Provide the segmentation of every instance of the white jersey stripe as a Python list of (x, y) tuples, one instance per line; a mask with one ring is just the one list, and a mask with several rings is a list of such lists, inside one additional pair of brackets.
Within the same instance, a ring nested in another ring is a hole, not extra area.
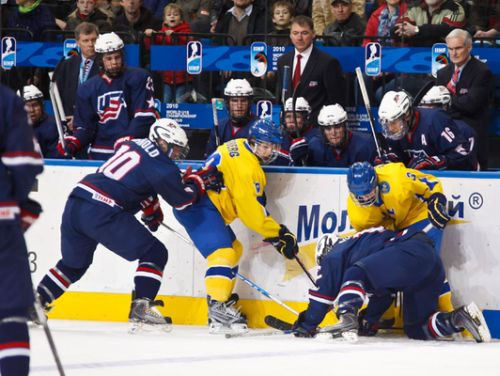
[(15, 157), (2, 157), (1, 159), (3, 164), (7, 166), (32, 165), (43, 165), (43, 160), (40, 158), (33, 157), (27, 156), (17, 156)]
[(66, 286), (63, 285), (61, 281), (50, 272), (47, 274), (52, 281), (61, 289), (64, 291), (68, 290), (67, 289)]
[(19, 348), (13, 348), (2, 350), (0, 350), (0, 359), (7, 358), (7, 357), (24, 356), (29, 357), (30, 355), (30, 349), (22, 348), (17, 347)]
[(137, 271), (134, 276), (136, 277), (140, 277), (151, 278), (156, 280), (160, 282), (162, 281), (162, 277), (156, 274), (142, 271)]

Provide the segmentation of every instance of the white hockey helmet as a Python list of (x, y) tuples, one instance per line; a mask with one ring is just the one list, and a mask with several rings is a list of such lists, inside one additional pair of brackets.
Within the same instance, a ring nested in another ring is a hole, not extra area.
[[(173, 159), (185, 159), (185, 158), (189, 152), (188, 139), (184, 129), (174, 120), (166, 118), (159, 119), (154, 122), (150, 129), (149, 135), (149, 139), (157, 144), (164, 153), (169, 157)], [(179, 153), (172, 158), (174, 149), (174, 145), (178, 147)], [(163, 147), (161, 141), (164, 141), (166, 147)]]
[(94, 48), (96, 53), (108, 53), (118, 51), (124, 49), (124, 44), (122, 39), (118, 35), (113, 32), (109, 32), (111, 33), (100, 34), (96, 40)]
[(445, 86), (441, 85), (435, 85), (428, 91), (422, 99), (420, 103), (422, 105), (439, 105), (443, 107), (448, 106), (451, 101), (451, 95), (449, 91)]
[(318, 124), (321, 126), (328, 127), (332, 126), (345, 124), (348, 118), (346, 112), (343, 107), (339, 104), (334, 104), (332, 105), (323, 106), (319, 113), (318, 118)]
[(22, 96), (19, 90), (17, 93), (18, 96), (22, 97), (25, 102), (33, 100), (42, 100), (43, 98), (43, 93), (34, 85), (27, 85), (22, 88)]
[(249, 82), (245, 79), (230, 79), (226, 85), (224, 91), (224, 95), (228, 97), (249, 97), (253, 95), (253, 90)]
[(412, 112), (412, 98), (406, 91), (388, 91), (384, 96), (380, 104), (378, 112), (379, 119), (384, 137), (394, 140), (399, 140), (405, 136), (410, 128), (410, 123), (411, 119), (405, 119)]
[[(312, 113), (311, 112), (311, 108), (309, 104), (305, 98), (301, 97), (297, 97), (295, 103), (295, 111), (298, 112), (305, 112), (308, 114)], [(293, 98), (291, 97), (286, 100), (284, 108), (285, 113), (286, 112), (292, 112), (293, 110)]]

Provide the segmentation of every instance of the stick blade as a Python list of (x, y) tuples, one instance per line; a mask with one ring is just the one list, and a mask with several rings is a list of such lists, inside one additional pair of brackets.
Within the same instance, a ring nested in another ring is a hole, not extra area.
[(293, 324), (291, 324), (276, 317), (271, 315), (267, 315), (264, 320), (267, 325), (275, 329), (277, 329), (283, 331), (291, 331), (293, 328)]

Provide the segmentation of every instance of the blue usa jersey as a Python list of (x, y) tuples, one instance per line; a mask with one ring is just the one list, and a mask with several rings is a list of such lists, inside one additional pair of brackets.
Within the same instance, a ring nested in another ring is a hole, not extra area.
[(376, 153), (375, 144), (370, 134), (357, 132), (353, 132), (349, 131), (347, 140), (342, 149), (335, 148), (326, 143), (323, 136), (312, 138), (309, 143), (308, 148), (307, 166), (338, 167), (347, 167), (356, 162), (367, 161), (371, 163), (375, 157)]
[(0, 225), (7, 224), (11, 225), (17, 219), (20, 212), (19, 204), (26, 200), (34, 184), (36, 175), (43, 171), (43, 161), (40, 153), (35, 148), (33, 131), (29, 125), (23, 102), (14, 92), (4, 86), (0, 85), (0, 200)]
[(140, 203), (150, 197), (160, 194), (167, 203), (178, 210), (182, 210), (195, 202), (198, 197), (198, 191), (190, 186), (183, 183), (181, 177), (181, 172), (173, 161), (158, 149), (154, 143), (148, 139), (134, 139), (123, 144), (112, 157), (101, 166), (96, 173), (90, 174), (83, 178), (70, 194), (88, 200), (101, 201), (101, 203), (135, 213), (141, 208)]
[[(234, 126), (230, 118), (225, 119), (220, 122), (218, 136), (219, 134), (219, 146), (230, 140), (240, 138), (247, 138), (248, 136), (249, 130), (254, 121), (257, 120), (253, 114), (250, 114), (250, 118), (247, 124), (241, 127)], [(207, 157), (214, 152), (217, 148), (215, 133), (215, 128), (213, 128), (210, 133), (209, 138), (207, 143), (205, 156)]]
[(389, 151), (395, 153), (406, 166), (413, 159), (437, 156), (446, 159), (446, 168), (453, 170), (474, 170), (477, 165), (474, 155), (471, 151), (471, 147), (470, 142), (450, 116), (443, 109), (419, 108), (415, 113), (415, 123), (413, 129), (404, 137), (400, 140), (387, 140)]
[(42, 154), (44, 158), (64, 158), (58, 153), (57, 149), (57, 145), (59, 138), (57, 128), (54, 117), (49, 115), (45, 115), (38, 123), (33, 125), (35, 136), (40, 146)]
[(123, 137), (139, 138), (148, 137), (150, 127), (156, 119), (156, 114), (154, 106), (154, 94), (153, 81), (148, 72), (142, 69), (126, 67), (122, 75), (112, 79), (102, 75), (94, 76), (78, 87), (74, 118), (74, 136), (80, 141), (82, 148), (90, 144), (89, 159), (107, 160), (114, 152), (114, 142)]
[[(297, 137), (302, 137), (305, 138), (308, 143), (309, 143), (312, 138), (315, 137), (321, 137), (321, 132), (318, 128), (313, 126), (314, 125), (310, 125), (302, 132), (301, 133), (302, 135)], [(289, 151), (292, 142), (297, 136), (295, 134), (284, 131), (283, 134), (283, 140), (281, 146), (282, 150), (287, 151)]]

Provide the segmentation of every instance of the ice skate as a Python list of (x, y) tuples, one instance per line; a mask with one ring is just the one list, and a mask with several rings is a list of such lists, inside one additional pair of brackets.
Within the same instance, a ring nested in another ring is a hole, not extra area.
[(463, 306), (451, 312), (451, 317), (450, 319), (453, 326), (459, 329), (465, 329), (469, 331), (477, 343), (478, 342), (491, 342), (491, 334), (482, 313), (475, 303), (473, 302), (466, 306)]
[(356, 314), (352, 312), (347, 311), (342, 313), (338, 313), (339, 322), (336, 324), (331, 326), (325, 327), (321, 329), (321, 333), (330, 333), (333, 338), (338, 338), (342, 337), (349, 342), (356, 342), (358, 339), (358, 318)]
[(129, 331), (132, 335), (142, 330), (155, 330), (159, 329), (168, 332), (172, 330), (172, 322), (171, 317), (163, 316), (155, 306), (163, 306), (163, 302), (159, 300), (154, 301), (144, 298), (133, 299), (128, 321), (132, 324)]
[(245, 315), (240, 312), (239, 308), (235, 306), (239, 298), (237, 294), (232, 294), (228, 301), (224, 302), (213, 300), (207, 297), (208, 303), (209, 319), (209, 333), (214, 334), (223, 333), (244, 333), (248, 331), (247, 320)]

